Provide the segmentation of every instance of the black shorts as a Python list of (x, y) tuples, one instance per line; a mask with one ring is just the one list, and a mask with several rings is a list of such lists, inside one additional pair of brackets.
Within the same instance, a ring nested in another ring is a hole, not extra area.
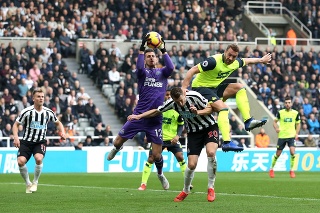
[[(167, 149), (167, 151), (169, 151), (173, 153), (174, 155), (179, 152), (183, 152), (182, 147), (180, 143), (174, 144), (176, 145), (171, 144), (171, 142), (169, 141), (163, 141), (162, 150)], [(150, 157), (152, 154), (152, 148), (150, 148), (149, 155)]]
[(283, 150), (285, 147), (287, 143), (288, 145), (288, 147), (293, 147), (297, 146), (295, 144), (295, 138), (284, 138), (286, 139), (281, 138), (281, 140), (279, 137), (277, 144), (277, 150)]
[(191, 89), (198, 92), (203, 96), (209, 101), (215, 102), (216, 101), (223, 97), (223, 94), (226, 88), (229, 84), (227, 83), (223, 83), (225, 84), (220, 84), (219, 86), (215, 88), (211, 87), (194, 87)]
[(214, 125), (209, 127), (201, 131), (193, 133), (188, 133), (187, 155), (200, 155), (201, 152), (204, 147), (207, 143), (211, 142), (219, 144), (219, 132), (218, 125), (216, 124)]
[(31, 156), (36, 154), (39, 153), (45, 156), (46, 150), (46, 143), (45, 139), (44, 141), (39, 143), (31, 142), (23, 140), (20, 140), (20, 147), (17, 154), (18, 157), (23, 156), (27, 159), (27, 161), (29, 160)]

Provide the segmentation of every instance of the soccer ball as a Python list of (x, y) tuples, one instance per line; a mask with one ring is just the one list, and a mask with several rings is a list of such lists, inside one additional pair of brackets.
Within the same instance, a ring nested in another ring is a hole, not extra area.
[(159, 47), (162, 43), (161, 38), (162, 38), (160, 34), (154, 31), (150, 32), (147, 35), (149, 34), (149, 37), (147, 41), (147, 46), (150, 48), (154, 49)]

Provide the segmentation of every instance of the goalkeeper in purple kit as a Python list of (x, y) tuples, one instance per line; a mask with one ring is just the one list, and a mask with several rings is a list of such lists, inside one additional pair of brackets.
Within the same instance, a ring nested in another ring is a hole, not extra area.
[[(174, 66), (165, 48), (165, 43), (162, 39), (162, 43), (159, 48), (163, 55), (164, 64), (165, 66), (161, 68), (157, 68), (158, 59), (153, 49), (146, 49), (146, 45), (148, 38), (148, 34), (143, 37), (137, 61), (137, 68), (136, 72), (138, 80), (139, 99), (136, 107), (134, 110), (133, 114), (141, 114), (152, 109), (158, 108), (159, 106), (163, 104), (167, 86), (167, 80), (171, 75), (174, 69)], [(112, 160), (119, 151), (123, 148), (123, 144), (129, 139), (132, 139), (138, 132), (145, 132), (146, 134), (147, 141), (152, 143), (152, 153), (158, 173), (158, 177), (161, 182), (164, 189), (169, 189), (169, 183), (162, 172), (163, 165), (162, 150), (162, 115), (159, 116), (137, 120), (127, 121), (121, 129), (113, 143), (114, 147), (110, 152), (107, 159)]]

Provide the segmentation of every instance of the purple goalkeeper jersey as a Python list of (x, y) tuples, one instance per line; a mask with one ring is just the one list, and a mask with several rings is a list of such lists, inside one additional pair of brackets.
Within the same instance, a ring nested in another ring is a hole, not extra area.
[[(141, 114), (151, 109), (155, 109), (159, 106), (163, 104), (166, 90), (168, 82), (167, 81), (168, 78), (172, 73), (174, 69), (174, 66), (168, 54), (164, 54), (163, 57), (165, 66), (161, 68), (156, 68), (148, 69), (150, 68), (145, 68), (144, 63), (144, 54), (139, 54), (137, 61), (137, 73), (138, 81), (139, 99), (136, 107), (134, 110), (134, 114)], [(161, 116), (158, 117), (161, 119)]]

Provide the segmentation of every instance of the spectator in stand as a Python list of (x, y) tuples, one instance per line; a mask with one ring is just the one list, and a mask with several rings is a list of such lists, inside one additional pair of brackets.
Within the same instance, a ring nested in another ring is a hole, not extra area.
[(309, 99), (305, 97), (304, 100), (304, 102), (302, 106), (303, 110), (305, 116), (308, 117), (308, 116), (312, 111), (312, 106), (309, 102)]
[(304, 141), (304, 145), (307, 147), (316, 147), (316, 143), (314, 137), (313, 139), (312, 135), (309, 134), (308, 136)]
[(123, 113), (122, 117), (119, 118), (125, 123), (127, 121), (127, 117), (133, 113), (133, 107), (131, 101), (131, 99), (127, 97), (125, 100), (125, 103), (123, 109)]
[(91, 136), (89, 135), (88, 135), (85, 140), (83, 144), (83, 146), (94, 146), (92, 142), (93, 141)]
[(114, 84), (119, 84), (120, 82), (120, 74), (118, 70), (117, 72), (117, 67), (115, 66), (113, 66), (111, 70), (108, 73), (109, 84), (113, 85)]
[[(245, 130), (242, 124), (238, 124), (238, 128), (233, 132), (237, 135), (248, 135), (247, 131)], [(246, 147), (250, 147), (250, 143), (248, 139), (249, 138), (240, 138), (240, 141), (243, 139), (245, 142)]]
[(91, 119), (90, 126), (95, 127), (99, 124), (102, 124), (100, 125), (104, 126), (101, 114), (100, 115), (100, 111), (99, 108), (96, 107), (93, 114)]
[[(30, 105), (30, 103), (28, 103), (27, 98), (26, 96), (23, 96), (21, 100), (23, 101), (19, 102), (18, 103), (17, 105), (18, 109), (19, 113), (20, 112), (25, 108), (29, 107)], [(0, 116), (1, 114), (1, 108), (0, 110)]]
[(308, 120), (307, 120), (310, 132), (310, 134), (320, 134), (320, 127), (318, 119), (317, 119), (313, 113), (310, 113), (309, 118)]
[[(106, 125), (105, 131), (106, 135), (106, 137), (109, 137), (113, 136), (113, 132), (111, 130), (111, 126), (110, 125)], [(112, 137), (111, 139), (110, 137), (110, 143), (114, 142), (113, 141)]]
[(123, 117), (123, 112), (125, 104), (125, 101), (126, 97), (124, 93), (124, 89), (120, 88), (119, 91), (119, 93), (115, 95), (115, 110), (119, 118), (122, 117)]
[(39, 80), (38, 79), (38, 77), (41, 73), (40, 70), (36, 64), (32, 65), (34, 66), (29, 70), (29, 75), (30, 75), (32, 80), (35, 81)]
[(270, 142), (270, 138), (265, 132), (264, 128), (261, 128), (259, 133), (255, 136), (255, 143), (256, 147), (261, 148), (267, 148), (269, 146)]
[(89, 97), (88, 93), (85, 92), (85, 88), (84, 87), (80, 87), (80, 90), (77, 94), (77, 98), (79, 99), (80, 97), (84, 106), (88, 101), (90, 99), (90, 95)]
[(97, 106), (93, 103), (93, 99), (89, 98), (91, 99), (88, 99), (88, 102), (85, 106), (86, 116), (89, 118), (91, 118), (93, 113), (94, 113), (94, 111), (96, 107)]
[(98, 123), (96, 127), (95, 126), (94, 135), (95, 136), (99, 137), (95, 139), (93, 141), (94, 146), (97, 146), (101, 145), (99, 144), (103, 142), (106, 135), (101, 123)]
[(5, 88), (3, 92), (2, 98), (4, 99), (4, 103), (5, 105), (9, 105), (10, 102), (13, 97), (9, 92), (8, 88)]
[(85, 106), (83, 103), (83, 101), (81, 97), (80, 96), (77, 100), (77, 105), (74, 106), (74, 110), (73, 115), (77, 117), (78, 118), (87, 118)]
[(7, 86), (7, 87), (10, 92), (12, 96), (15, 100), (19, 100), (21, 99), (20, 96), (20, 90), (18, 85), (17, 84), (17, 79), (13, 76), (10, 77), (10, 82)]
[(87, 73), (90, 78), (92, 75), (93, 69), (94, 71), (96, 64), (97, 66), (97, 58), (93, 53), (93, 51), (89, 50), (89, 52), (88, 56), (85, 61), (85, 63), (87, 66)]
[(50, 109), (51, 109), (55, 108), (56, 110), (56, 114), (59, 115), (63, 113), (64, 111), (65, 113), (65, 107), (64, 103), (61, 102), (59, 97), (57, 95), (56, 97), (55, 95), (54, 100), (50, 105)]
[(110, 56), (112, 52), (115, 51), (115, 53), (116, 57), (121, 58), (122, 54), (120, 49), (118, 47), (117, 48), (115, 43), (114, 43), (112, 43), (110, 48), (108, 50)]
[(105, 137), (103, 141), (103, 142), (100, 143), (100, 146), (112, 146), (113, 145), (109, 138), (107, 137)]
[(62, 124), (65, 126), (66, 126), (72, 123), (74, 119), (74, 115), (72, 113), (72, 109), (69, 105), (69, 107), (67, 107), (66, 111), (62, 113), (61, 120)]
[[(309, 129), (308, 131), (308, 127), (307, 123), (304, 123), (300, 126), (302, 126), (299, 132), (299, 135), (309, 135), (310, 133)], [(300, 137), (299, 139), (300, 141), (304, 141), (305, 137)]]
[(60, 36), (59, 37), (61, 49), (61, 51), (64, 57), (67, 58), (72, 52), (72, 45), (71, 40), (67, 35), (65, 30), (62, 30), (62, 32)]
[(81, 72), (79, 73), (86, 73), (87, 71), (87, 65), (89, 54), (89, 49), (87, 47), (86, 43), (83, 43), (83, 45), (79, 52), (80, 62), (80, 66)]

